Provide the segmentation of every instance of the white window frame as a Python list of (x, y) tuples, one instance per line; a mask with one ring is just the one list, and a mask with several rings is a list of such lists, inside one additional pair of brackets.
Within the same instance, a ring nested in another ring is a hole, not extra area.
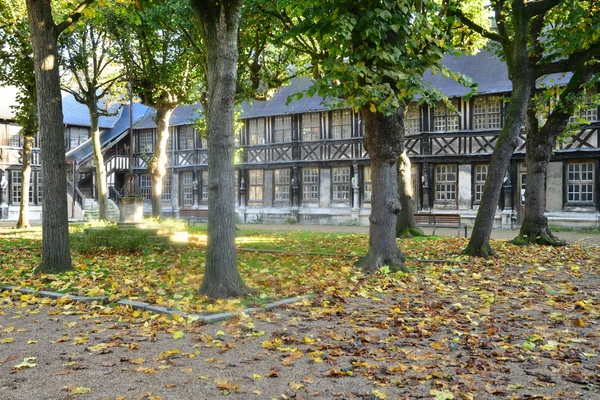
[(302, 187), (303, 201), (319, 201), (319, 168), (313, 167), (307, 168), (302, 168)]
[(372, 170), (371, 166), (365, 166), (363, 170), (363, 185), (364, 201), (369, 202), (371, 201), (372, 195), (372, 180), (371, 176)]
[(586, 204), (594, 204), (594, 185), (595, 173), (594, 162), (582, 161), (580, 162), (569, 162), (567, 165), (567, 203)]
[(274, 171), (274, 197), (275, 201), (280, 202), (288, 202), (290, 199), (291, 169), (278, 169)]
[(317, 141), (321, 139), (321, 114), (317, 112), (318, 113), (310, 113), (302, 114), (302, 141)]
[(474, 203), (480, 203), (482, 197), (483, 191), (489, 170), (489, 164), (475, 164), (474, 183)]
[(248, 120), (248, 125), (249, 145), (260, 145), (265, 143), (265, 118), (256, 118)]
[(435, 202), (447, 203), (456, 202), (457, 188), (457, 168), (456, 164), (441, 164), (436, 166), (435, 193)]
[(420, 107), (416, 104), (411, 104), (406, 108), (405, 119), (405, 130), (407, 135), (420, 133), (421, 128), (420, 127), (420, 122), (421, 118), (420, 113)]
[(331, 139), (346, 139), (352, 137), (352, 115), (351, 110), (332, 110)]
[(248, 174), (249, 177), (248, 182), (248, 198), (249, 202), (262, 202), (264, 198), (264, 170), (250, 170)]
[(346, 202), (350, 200), (351, 178), (351, 167), (336, 167), (332, 168), (332, 201), (342, 201)]
[[(433, 109), (433, 131), (440, 132), (445, 132), (458, 131), (460, 128), (460, 116), (459, 112), (454, 112), (450, 110), (446, 104), (442, 102), (438, 102), (438, 104)], [(458, 111), (459, 108), (458, 99), (452, 99), (451, 102)]]
[(473, 129), (478, 130), (501, 129), (501, 98), (498, 96), (479, 96), (474, 98), (473, 105)]
[(201, 200), (204, 201), (208, 201), (208, 182), (209, 184), (208, 170), (205, 170), (201, 172), (201, 185), (202, 183), (201, 190)]
[(193, 126), (188, 125), (184, 125), (179, 127), (179, 139), (178, 137), (179, 150), (190, 150), (194, 149), (194, 140), (196, 132)]
[(292, 140), (292, 119), (291, 115), (285, 115), (281, 116), (277, 116), (274, 118), (273, 141), (274, 143), (278, 143), (289, 142)]
[(181, 173), (182, 191), (182, 205), (185, 207), (189, 207), (193, 206), (194, 202), (193, 185), (194, 185), (193, 178), (193, 172), (189, 171)]
[(139, 131), (139, 153), (149, 154), (153, 153), (154, 145), (154, 129), (143, 129)]
[(151, 185), (152, 183), (150, 174), (142, 174), (139, 176), (140, 180), (140, 185), (139, 183), (140, 190), (142, 197), (146, 200), (151, 200), (152, 196)]

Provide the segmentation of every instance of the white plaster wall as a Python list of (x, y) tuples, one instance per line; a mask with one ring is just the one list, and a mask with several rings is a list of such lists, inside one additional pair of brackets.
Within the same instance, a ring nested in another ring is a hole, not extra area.
[(470, 209), (472, 204), (472, 166), (468, 164), (458, 165), (458, 209)]
[(562, 211), (563, 201), (563, 169), (562, 162), (550, 162), (547, 169), (546, 186), (546, 211), (555, 212)]

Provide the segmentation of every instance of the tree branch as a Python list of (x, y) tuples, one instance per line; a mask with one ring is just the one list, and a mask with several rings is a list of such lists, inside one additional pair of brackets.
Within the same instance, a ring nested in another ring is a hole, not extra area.
[(550, 74), (568, 72), (579, 68), (586, 62), (600, 55), (600, 43), (596, 43), (585, 51), (577, 52), (570, 55), (569, 58), (560, 60), (552, 63), (539, 65), (534, 68), (534, 76), (537, 78)]
[(77, 22), (81, 17), (83, 11), (91, 4), (96, 0), (85, 0), (77, 6), (70, 15), (65, 18), (61, 23), (56, 26), (56, 31), (57, 35), (62, 32), (70, 26)]
[(469, 18), (460, 10), (450, 12), (451, 15), (456, 15), (462, 23), (473, 31), (491, 40), (498, 42), (503, 45), (508, 44), (509, 41), (507, 37), (501, 35), (490, 31), (478, 24), (473, 21)]
[(525, 10), (527, 14), (528, 18), (533, 18), (532, 17), (544, 14), (554, 7), (558, 5), (562, 0), (543, 0), (539, 1), (529, 2), (525, 4)]

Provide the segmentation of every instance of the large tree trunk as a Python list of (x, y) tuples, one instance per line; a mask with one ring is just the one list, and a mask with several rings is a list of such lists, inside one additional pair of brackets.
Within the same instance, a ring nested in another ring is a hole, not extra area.
[(26, 0), (35, 63), (35, 73), (37, 93), (37, 105), (39, 118), (40, 140), (43, 185), (46, 189), (43, 197), (42, 236), (42, 263), (36, 268), (36, 272), (48, 273), (66, 271), (72, 269), (68, 224), (68, 212), (63, 117), (58, 65), (57, 42), (58, 30), (53, 20), (49, 0)]
[(152, 216), (158, 218), (162, 218), (162, 209), (163, 179), (166, 173), (166, 168), (167, 158), (166, 147), (169, 134), (169, 121), (174, 109), (174, 106), (156, 105), (157, 138), (153, 156), (148, 163), (148, 171), (151, 177), (151, 190)]
[(525, 244), (534, 243), (542, 245), (552, 245), (559, 246), (567, 243), (559, 239), (551, 232), (545, 212), (545, 186), (548, 164), (552, 156), (558, 136), (564, 132), (570, 117), (575, 110), (577, 95), (581, 90), (581, 86), (587, 82), (598, 67), (591, 66), (574, 72), (565, 88), (561, 93), (559, 103), (554, 109), (541, 129), (539, 129), (535, 106), (531, 100), (527, 113), (526, 130), (527, 134), (526, 145), (527, 179), (526, 183), (524, 216), (519, 235), (513, 240), (513, 244)]
[(212, 298), (222, 298), (242, 295), (248, 292), (237, 269), (235, 239), (235, 209), (234, 196), (235, 192), (234, 173), (234, 100), (237, 79), (236, 70), (238, 52), (237, 43), (241, 4), (241, 0), (223, 0), (217, 3), (210, 0), (192, 0), (192, 6), (201, 25), (201, 30), (206, 42), (208, 57), (208, 78), (207, 82), (208, 92), (206, 118), (208, 141), (209, 172), (208, 197), (209, 203), (208, 226), (208, 241), (206, 255), (206, 267), (200, 292)]
[(409, 238), (419, 236), (425, 236), (424, 232), (416, 226), (414, 219), (415, 208), (414, 189), (412, 186), (411, 171), (411, 162), (404, 148), (398, 160), (398, 189), (400, 204), (400, 210), (397, 216), (396, 227), (396, 237), (401, 238)]
[(31, 226), (28, 219), (29, 201), (29, 190), (31, 183), (31, 159), (34, 136), (28, 134), (24, 134), (23, 137), (22, 172), (21, 201), (19, 211), (19, 217), (16, 226), (19, 229), (29, 229)]
[(106, 220), (108, 216), (107, 208), (108, 194), (106, 171), (100, 140), (100, 132), (98, 124), (99, 116), (97, 108), (97, 99), (94, 98), (93, 102), (87, 104), (90, 116), (91, 136), (94, 160), (96, 169), (95, 172), (96, 176), (97, 198), (99, 209), (99, 220)]
[(513, 11), (515, 35), (512, 46), (506, 45), (504, 51), (506, 55), (509, 72), (513, 87), (502, 131), (497, 141), (492, 156), (489, 171), (482, 195), (481, 201), (474, 224), (472, 234), (464, 253), (472, 256), (487, 257), (495, 254), (489, 243), (503, 181), (513, 153), (517, 146), (519, 134), (524, 123), (529, 98), (535, 82), (533, 68), (528, 58), (528, 17), (523, 8), (523, 4), (519, 4), (522, 9)]
[(365, 130), (364, 145), (369, 154), (371, 161), (372, 194), (369, 233), (369, 248), (366, 256), (357, 262), (357, 266), (368, 272), (374, 272), (385, 265), (389, 266), (392, 271), (399, 270), (407, 272), (404, 262), (404, 255), (397, 245), (396, 240), (396, 217), (400, 209), (398, 194), (396, 162), (402, 150), (403, 126), (403, 109), (398, 110), (397, 115), (387, 116), (378, 112), (372, 113), (368, 107), (363, 107), (362, 111), (365, 123)]

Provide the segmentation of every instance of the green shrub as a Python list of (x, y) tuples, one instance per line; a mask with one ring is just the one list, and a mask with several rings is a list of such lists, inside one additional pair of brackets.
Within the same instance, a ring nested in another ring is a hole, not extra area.
[(97, 254), (109, 250), (117, 252), (138, 252), (150, 248), (165, 248), (169, 246), (169, 242), (168, 237), (157, 236), (155, 230), (150, 230), (134, 228), (122, 228), (115, 226), (105, 226), (107, 227), (89, 228), (81, 232), (76, 232), (71, 235), (71, 246), (72, 250), (85, 254)]

